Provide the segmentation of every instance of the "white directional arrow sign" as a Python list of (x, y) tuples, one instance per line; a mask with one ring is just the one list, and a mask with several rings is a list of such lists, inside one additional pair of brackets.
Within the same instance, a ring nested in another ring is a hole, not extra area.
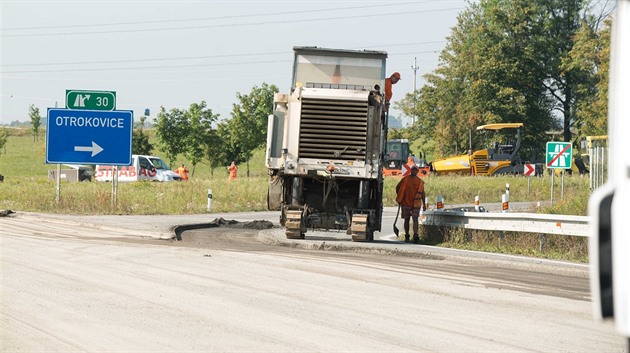
[(103, 151), (103, 148), (97, 144), (93, 141), (92, 142), (92, 146), (74, 146), (74, 151), (79, 152), (92, 152), (91, 156), (93, 157)]

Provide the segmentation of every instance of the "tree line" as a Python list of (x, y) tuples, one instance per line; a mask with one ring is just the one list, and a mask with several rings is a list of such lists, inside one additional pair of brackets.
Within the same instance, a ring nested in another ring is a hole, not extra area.
[[(158, 140), (156, 145), (165, 155), (172, 167), (180, 155), (185, 157), (192, 165), (191, 175), (194, 175), (195, 168), (199, 163), (208, 162), (213, 172), (216, 167), (224, 167), (232, 161), (246, 164), (248, 178), (250, 173), (250, 167), (249, 163), (254, 151), (265, 144), (268, 117), (273, 111), (273, 97), (279, 90), (276, 86), (263, 83), (260, 87), (256, 86), (247, 94), (237, 93), (238, 103), (233, 104), (230, 119), (219, 121), (219, 114), (214, 114), (205, 101), (197, 103), (192, 103), (188, 109), (175, 108), (168, 111), (162, 106), (157, 116), (154, 126)], [(134, 130), (132, 150), (134, 154), (149, 154), (153, 148), (141, 127)], [(145, 125), (143, 120), (139, 126)]]
[[(533, 161), (544, 159), (544, 142), (552, 139), (550, 131), (559, 131), (562, 141), (577, 143), (587, 135), (606, 135), (608, 67), (611, 23), (605, 9), (596, 17), (586, 0), (546, 0), (532, 1), (510, 0), (483, 0), (471, 4), (459, 14), (457, 24), (452, 30), (445, 47), (440, 55), (438, 68), (424, 77), (427, 83), (417, 90), (406, 95), (395, 107), (416, 121), (412, 126), (401, 131), (393, 131), (393, 135), (414, 140), (424, 154), (436, 158), (461, 153), (468, 148), (469, 132), (477, 126), (490, 123), (523, 122), (524, 126), (522, 156)], [(473, 137), (474, 144), (480, 142), (478, 137)]]

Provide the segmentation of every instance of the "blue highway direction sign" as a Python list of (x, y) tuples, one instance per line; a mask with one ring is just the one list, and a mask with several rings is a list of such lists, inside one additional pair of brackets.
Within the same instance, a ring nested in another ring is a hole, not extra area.
[(131, 165), (133, 121), (133, 111), (103, 111), (48, 108), (46, 135), (46, 163), (53, 164), (88, 164), (111, 165)]

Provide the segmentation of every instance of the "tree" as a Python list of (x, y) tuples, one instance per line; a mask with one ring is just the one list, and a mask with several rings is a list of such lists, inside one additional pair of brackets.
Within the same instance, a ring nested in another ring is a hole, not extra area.
[(227, 165), (232, 161), (240, 162), (239, 156), (241, 155), (241, 147), (237, 143), (236, 139), (233, 140), (229, 120), (219, 123), (213, 133), (213, 138), (209, 141), (208, 141), (206, 153), (210, 162), (212, 176), (214, 171), (214, 169), (218, 167), (226, 170)]
[(188, 124), (186, 133), (184, 153), (193, 166), (192, 171), (192, 176), (194, 176), (196, 166), (207, 154), (209, 146), (214, 146), (214, 140), (216, 135), (212, 128), (212, 123), (217, 120), (218, 115), (213, 114), (211, 109), (206, 109), (206, 101), (199, 103), (195, 103), (191, 104), (188, 113)]
[(41, 125), (41, 118), (39, 110), (33, 103), (29, 107), (29, 117), (31, 122), (34, 141), (38, 141), (39, 129)]
[(171, 109), (168, 113), (162, 105), (157, 116), (157, 121), (155, 125), (156, 133), (158, 139), (159, 149), (166, 154), (166, 158), (169, 160), (169, 165), (173, 166), (178, 156), (186, 151), (186, 145), (185, 143), (187, 135), (189, 132), (189, 123), (187, 117), (187, 111), (175, 108)]
[(576, 92), (581, 99), (576, 102), (575, 118), (579, 131), (578, 139), (591, 135), (607, 135), (608, 89), (610, 47), (611, 19), (604, 21), (603, 27), (596, 31), (584, 21), (576, 34), (575, 44), (570, 54), (571, 61), (566, 65), (571, 69), (575, 69), (588, 73), (590, 80), (583, 82), (576, 87)]
[(8, 129), (4, 128), (3, 128), (1, 129), (0, 130), (0, 154), (2, 150), (3, 151), (6, 153), (6, 142), (7, 144), (9, 134)]
[(168, 113), (163, 106), (158, 114), (155, 126), (160, 146), (160, 150), (166, 154), (170, 165), (173, 165), (180, 154), (184, 154), (187, 159), (192, 163), (192, 175), (194, 176), (196, 166), (205, 156), (212, 162), (216, 155), (218, 146), (216, 139), (216, 134), (211, 125), (218, 119), (218, 115), (213, 114), (211, 109), (208, 109), (205, 101), (198, 103), (192, 103), (188, 110), (176, 109), (171, 109)]
[(417, 128), (432, 133), (437, 156), (464, 150), (469, 129), (479, 124), (502, 122), (521, 122), (525, 124), (522, 152), (535, 160), (543, 146), (540, 142), (546, 140), (545, 132), (556, 127), (562, 128), (564, 141), (571, 140), (571, 129), (577, 121), (576, 112), (581, 102), (589, 97), (593, 71), (572, 63), (572, 54), (581, 26), (592, 26), (593, 21), (585, 14), (585, 0), (552, 0), (530, 1), (504, 0), (482, 0), (477, 4), (472, 4), (458, 16), (458, 22), (448, 39), (447, 45), (441, 54), (438, 69), (426, 76), (427, 84), (400, 102), (403, 113), (412, 116), (419, 116)]
[(142, 116), (140, 119), (140, 123), (138, 127), (133, 131), (132, 152), (133, 154), (137, 154), (148, 155), (152, 154), (153, 146), (149, 141), (148, 135), (144, 134), (143, 129), (144, 123), (146, 119), (146, 116)]
[(245, 95), (237, 93), (238, 104), (233, 104), (232, 116), (227, 125), (230, 136), (230, 141), (235, 150), (239, 149), (239, 159), (246, 162), (247, 166), (247, 177), (250, 174), (249, 163), (254, 150), (262, 146), (266, 142), (268, 116), (273, 113), (273, 100), (274, 94), (280, 91), (275, 85), (269, 85), (264, 82), (260, 88), (255, 86), (249, 94)]

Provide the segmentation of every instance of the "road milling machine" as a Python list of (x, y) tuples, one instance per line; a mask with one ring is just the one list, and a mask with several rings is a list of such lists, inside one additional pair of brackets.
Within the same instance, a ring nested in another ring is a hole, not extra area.
[(371, 241), (375, 231), (381, 231), (383, 182), (382, 168), (387, 134), (387, 117), (384, 99), (381, 89), (385, 78), (387, 53), (382, 51), (329, 49), (316, 47), (294, 47), (294, 62), (290, 94), (275, 94), (273, 115), (269, 115), (266, 156), (266, 164), (269, 174), (268, 209), (281, 211), (280, 222), (286, 229), (286, 238), (303, 239), (308, 229), (344, 230), (351, 236), (353, 241)]

